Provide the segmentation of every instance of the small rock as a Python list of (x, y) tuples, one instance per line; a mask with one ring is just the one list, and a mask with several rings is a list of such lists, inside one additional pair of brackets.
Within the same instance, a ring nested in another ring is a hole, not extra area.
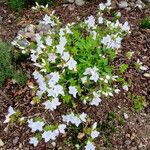
[(72, 11), (75, 9), (75, 5), (73, 4), (72, 4), (68, 6), (68, 8), (71, 12)]
[(84, 5), (85, 1), (83, 0), (75, 0), (75, 3), (80, 6)]
[(25, 32), (29, 32), (34, 33), (35, 31), (35, 26), (31, 24), (29, 25), (27, 25), (24, 30)]
[(130, 5), (131, 7), (135, 7), (135, 3), (133, 2), (131, 2)]
[(3, 22), (3, 18), (4, 17), (0, 16), (0, 24), (4, 23)]
[(129, 150), (135, 150), (139, 149), (135, 146), (136, 147), (133, 147)]
[(125, 146), (126, 144), (127, 146), (131, 144), (131, 140), (126, 140), (125, 142)]
[(144, 77), (150, 78), (150, 73), (144, 73), (144, 75), (143, 73)]
[(4, 144), (2, 140), (0, 138), (0, 147), (4, 146)]
[(50, 143), (53, 145), (54, 148), (56, 146), (56, 142), (54, 142)]
[(79, 133), (77, 137), (78, 139), (82, 139), (85, 135), (84, 133)]
[(128, 7), (128, 3), (125, 1), (120, 1), (118, 4), (119, 8), (127, 8)]
[(24, 34), (25, 39), (26, 38), (33, 39), (35, 36), (35, 34), (30, 32), (28, 32)]
[(133, 132), (131, 136), (131, 140), (135, 139), (136, 135), (134, 132)]
[(141, 0), (137, 0), (136, 2), (136, 6), (134, 7), (139, 7), (141, 9), (145, 7), (145, 5)]
[(122, 114), (124, 115), (124, 119), (126, 119), (126, 121), (129, 117), (127, 113)]
[(69, 3), (73, 3), (75, 1), (73, 0), (68, 0)]
[(15, 137), (13, 140), (13, 144), (16, 145), (18, 143), (19, 139), (19, 137)]

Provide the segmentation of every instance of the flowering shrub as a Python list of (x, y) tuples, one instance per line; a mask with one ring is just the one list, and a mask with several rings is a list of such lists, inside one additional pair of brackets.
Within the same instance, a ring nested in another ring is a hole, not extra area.
[[(128, 91), (128, 84), (121, 78), (121, 74), (114, 75), (115, 66), (111, 65), (111, 63), (116, 57), (118, 50), (121, 46), (121, 42), (124, 36), (128, 33), (130, 29), (127, 21), (122, 25), (116, 17), (113, 22), (104, 18), (103, 12), (109, 12), (111, 4), (109, 0), (105, 4), (100, 3), (98, 12), (96, 16), (90, 16), (82, 22), (68, 24), (63, 28), (58, 18), (53, 13), (50, 15), (46, 15), (40, 23), (44, 25), (51, 25), (52, 29), (45, 35), (35, 34), (35, 42), (27, 42), (25, 47), (20, 46), (17, 42), (23, 38), (18, 36), (18, 41), (13, 41), (12, 44), (20, 48), (22, 52), (30, 55), (35, 71), (33, 72), (33, 76), (37, 83), (32, 88), (36, 93), (31, 103), (33, 104), (37, 103), (42, 105), (46, 110), (53, 111), (60, 108), (58, 107), (65, 103), (70, 108), (66, 115), (62, 115), (62, 124), (58, 123), (58, 124), (49, 125), (43, 117), (27, 119), (28, 126), (31, 128), (31, 132), (35, 133), (35, 137), (31, 137), (29, 142), (35, 146), (36, 146), (42, 138), (45, 142), (54, 141), (59, 134), (63, 134), (70, 129), (70, 131), (75, 126), (83, 135), (85, 137), (82, 146), (84, 146), (86, 150), (93, 150), (96, 148), (95, 139), (100, 134), (97, 128), (97, 121), (92, 126), (90, 122), (91, 127), (85, 125), (89, 123), (90, 117), (84, 113), (74, 113), (73, 109), (70, 111), (72, 107), (75, 109), (81, 102), (87, 105), (99, 106), (104, 97), (109, 97), (120, 92), (118, 85), (119, 81), (122, 85), (122, 90)], [(12, 111), (7, 117), (7, 123), (9, 118), (16, 113)], [(26, 119), (25, 117), (20, 120)]]

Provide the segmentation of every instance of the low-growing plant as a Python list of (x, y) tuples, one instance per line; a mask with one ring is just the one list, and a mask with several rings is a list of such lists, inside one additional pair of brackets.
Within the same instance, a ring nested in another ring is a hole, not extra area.
[(106, 121), (102, 122), (102, 123), (99, 128), (99, 130), (101, 134), (101, 136), (104, 142), (105, 146), (110, 147), (112, 147), (111, 140), (113, 134), (115, 133), (117, 124), (115, 123), (117, 122), (116, 115), (114, 112), (112, 112), (108, 113), (108, 115)]
[(12, 48), (9, 44), (2, 42), (0, 42), (0, 86), (1, 88), (5, 81), (5, 80), (9, 78), (15, 78), (18, 84), (19, 83), (20, 85), (24, 85), (26, 82), (27, 78), (25, 74), (21, 71), (16, 71), (15, 67), (15, 63), (13, 61), (15, 57), (17, 61), (18, 60), (16, 56), (14, 55), (12, 55)]
[(11, 6), (9, 7), (15, 11), (21, 11), (26, 7), (29, 5), (35, 5), (35, 1), (36, 2), (40, 5), (52, 4), (52, 1), (54, 0), (6, 0), (8, 5)]
[(0, 42), (0, 86), (1, 88), (4, 82), (7, 78), (11, 78), (13, 73), (12, 74), (13, 70), (12, 61), (11, 55), (11, 51), (10, 53), (11, 48), (10, 45), (7, 44), (3, 42)]
[(129, 97), (132, 101), (133, 102), (132, 109), (134, 112), (139, 112), (145, 108), (148, 104), (148, 103), (144, 96), (136, 95), (129, 93)]
[(13, 75), (13, 79), (15, 79), (17, 83), (21, 86), (25, 85), (27, 82), (27, 78), (26, 74), (22, 71), (20, 70), (16, 70)]
[(146, 29), (150, 29), (150, 19), (149, 18), (145, 18), (141, 20), (140, 23), (140, 28)]
[(21, 11), (25, 8), (26, 4), (26, 0), (7, 0), (7, 3), (10, 7), (12, 9), (15, 11)]
[(125, 72), (126, 72), (126, 71), (128, 68), (128, 64), (122, 64), (121, 63), (120, 68), (119, 70), (121, 74)]

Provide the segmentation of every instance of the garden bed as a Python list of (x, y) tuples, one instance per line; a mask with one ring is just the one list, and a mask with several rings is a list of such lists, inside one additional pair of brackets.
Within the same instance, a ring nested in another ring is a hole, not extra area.
[[(135, 67), (135, 63), (139, 59), (146, 66), (150, 67), (150, 60), (149, 62), (150, 54), (149, 50), (150, 48), (150, 29), (140, 29), (139, 26), (140, 20), (149, 15), (148, 9), (144, 10), (140, 10), (137, 8), (129, 11), (125, 10), (120, 10), (121, 14), (121, 23), (128, 21), (131, 28), (131, 33), (126, 36), (123, 40), (119, 55), (115, 59), (111, 64), (119, 67), (122, 64), (127, 64), (128, 68), (124, 74), (123, 72), (123, 77), (126, 81), (131, 83), (128, 92), (124, 93), (123, 91), (113, 97), (103, 98), (102, 102), (99, 106), (95, 107), (79, 103), (75, 112), (82, 113), (83, 111), (92, 118), (92, 123), (96, 122), (101, 125), (101, 131), (100, 135), (96, 141), (97, 148), (102, 149), (110, 149), (135, 150), (137, 149), (146, 150), (150, 148), (150, 104), (149, 106), (150, 98), (150, 78), (144, 76), (150, 70), (142, 71), (138, 71)], [(32, 74), (35, 68), (33, 66), (29, 57), (25, 61), (17, 62), (17, 66), (27, 73), (28, 80), (27, 84), (23, 86), (19, 86), (10, 79), (7, 80), (1, 91), (0, 104), (1, 105), (0, 116), (1, 120), (0, 125), (0, 138), (4, 144), (2, 150), (12, 149), (16, 150), (17, 149), (29, 150), (36, 149), (36, 150), (43, 149), (63, 149), (70, 150), (74, 148), (73, 143), (75, 139), (68, 143), (68, 137), (63, 136), (64, 140), (60, 137), (57, 139), (56, 146), (54, 142), (45, 143), (44, 140), (40, 142), (37, 147), (33, 148), (33, 146), (29, 144), (29, 138), (33, 136), (27, 124), (22, 126), (18, 123), (15, 122), (9, 125), (2, 123), (5, 119), (5, 114), (7, 114), (8, 106), (13, 106), (13, 108), (18, 109), (22, 112), (22, 116), (43, 116), (50, 123), (57, 123), (61, 115), (65, 113), (68, 106), (65, 104), (61, 106), (53, 112), (45, 111), (42, 106), (37, 104), (33, 105), (31, 103), (35, 94), (30, 87), (35, 83)], [(10, 11), (5, 5), (1, 5), (0, 7), (4, 20), (0, 28), (1, 32), (1, 37), (5, 42), (14, 39), (19, 29), (21, 29), (23, 24), (32, 24), (36, 25), (38, 21), (42, 19), (43, 13), (33, 13), (30, 9), (24, 11), (21, 15)], [(59, 16), (64, 26), (64, 24), (78, 21), (77, 15), (82, 19), (87, 16), (96, 14), (98, 4), (90, 2), (82, 6), (75, 6), (74, 10), (69, 10), (68, 7), (60, 6), (55, 7), (56, 15)], [(127, 59), (126, 55), (128, 51), (134, 52), (131, 59)], [(145, 107), (140, 103), (141, 99), (146, 101), (147, 105)], [(135, 111), (137, 107), (141, 110)]]

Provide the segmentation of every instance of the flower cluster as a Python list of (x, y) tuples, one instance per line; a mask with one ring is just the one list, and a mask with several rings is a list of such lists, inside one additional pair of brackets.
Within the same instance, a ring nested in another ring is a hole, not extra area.
[(76, 116), (72, 113), (67, 115), (62, 115), (63, 120), (65, 123), (66, 121), (68, 125), (70, 121), (71, 123), (76, 125), (78, 127), (82, 122), (86, 122), (86, 120), (87, 114), (83, 113), (77, 116)]

